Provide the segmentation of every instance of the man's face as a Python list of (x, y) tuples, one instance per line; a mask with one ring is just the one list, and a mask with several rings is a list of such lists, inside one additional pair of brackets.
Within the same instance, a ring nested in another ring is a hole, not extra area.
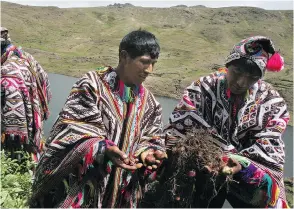
[(228, 86), (232, 93), (235, 94), (243, 94), (261, 78), (261, 73), (259, 72), (248, 73), (249, 70), (245, 67), (243, 66), (232, 65), (228, 66), (228, 72), (226, 78), (227, 78)]
[(125, 72), (125, 77), (126, 77), (129, 84), (141, 85), (146, 79), (149, 74), (153, 72), (156, 61), (157, 63), (157, 58), (153, 60), (150, 56), (150, 55), (145, 54), (147, 55), (139, 56), (133, 59), (128, 55), (123, 60)]

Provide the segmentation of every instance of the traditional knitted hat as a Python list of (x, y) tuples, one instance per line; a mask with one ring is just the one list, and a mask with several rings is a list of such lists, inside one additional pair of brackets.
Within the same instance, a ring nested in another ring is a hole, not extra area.
[(274, 46), (272, 42), (269, 38), (261, 36), (254, 36), (243, 40), (239, 43), (235, 45), (229, 56), (227, 58), (225, 62), (227, 64), (234, 60), (240, 59), (240, 58), (244, 57), (249, 59), (256, 63), (260, 69), (262, 74), (263, 77), (266, 70), (278, 72), (281, 71), (284, 67), (284, 61), (283, 57), (278, 53), (280, 52), (275, 51)]

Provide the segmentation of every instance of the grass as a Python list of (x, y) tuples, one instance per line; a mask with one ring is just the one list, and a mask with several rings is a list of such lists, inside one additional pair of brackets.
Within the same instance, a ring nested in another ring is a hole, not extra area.
[[(290, 111), (293, 111), (293, 56), (293, 11), (272, 11), (249, 7), (241, 7), (219, 8), (215, 9), (202, 7), (179, 7), (169, 8), (117, 7), (76, 8), (62, 9), (55, 7), (41, 7), (25, 6), (1, 1), (2, 25), (10, 29), (10, 35), (15, 44), (23, 46), (27, 51), (31, 52), (48, 72), (78, 77), (90, 70), (102, 65), (117, 65), (118, 46), (123, 36), (132, 30), (142, 28), (153, 32), (160, 41), (161, 53), (155, 74), (147, 78), (146, 85), (157, 95), (178, 98), (185, 87), (200, 76), (210, 73), (212, 67), (216, 64), (221, 66), (233, 45), (242, 39), (252, 35), (264, 35), (270, 37), (274, 41), (276, 48), (280, 49), (286, 63), (285, 70), (277, 74), (268, 73), (265, 78), (276, 87), (287, 101)], [(180, 90), (175, 91), (175, 80), (180, 80)]]

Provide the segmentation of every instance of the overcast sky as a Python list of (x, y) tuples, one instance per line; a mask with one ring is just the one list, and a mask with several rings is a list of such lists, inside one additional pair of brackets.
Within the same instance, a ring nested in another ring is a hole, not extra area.
[(40, 6), (57, 6), (61, 8), (80, 7), (89, 7), (106, 6), (110, 4), (119, 3), (130, 3), (136, 6), (151, 7), (167, 7), (174, 6), (182, 4), (189, 6), (202, 5), (209, 7), (215, 8), (219, 7), (240, 6), (249, 6), (262, 8), (270, 10), (293, 10), (293, 1), (275, 1), (271, 0), (265, 1), (257, 1), (252, 0), (246, 1), (229, 0), (223, 1), (219, 0), (195, 1), (190, 0), (186, 1), (165, 1), (159, 0), (137, 1), (120, 0), (112, 1), (84, 0), (71, 0), (73, 1), (68, 0), (54, 1), (56, 0), (49, 1), (51, 0), (3, 0), (6, 1), (25, 5)]

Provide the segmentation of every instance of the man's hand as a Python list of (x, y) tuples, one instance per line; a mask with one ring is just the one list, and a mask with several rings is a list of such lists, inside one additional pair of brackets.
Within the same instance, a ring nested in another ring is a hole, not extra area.
[(227, 158), (222, 164), (220, 170), (215, 170), (215, 168), (212, 168), (211, 165), (208, 165), (204, 166), (205, 169), (207, 173), (218, 175), (220, 171), (222, 174), (229, 175), (233, 175), (239, 172), (242, 168), (240, 164), (237, 160), (231, 158)]
[(222, 167), (222, 173), (226, 175), (233, 175), (239, 172), (242, 168), (242, 167), (238, 161), (234, 159), (230, 158), (229, 157), (228, 161), (225, 166)]
[(105, 153), (107, 157), (111, 160), (114, 165), (130, 171), (135, 170), (137, 169), (136, 162), (139, 161), (132, 158), (130, 158), (116, 146), (114, 145), (115, 146), (110, 146), (106, 148)]
[[(149, 169), (151, 170), (153, 169), (157, 169), (158, 166), (164, 158), (167, 158), (167, 154), (165, 152), (158, 150), (155, 151), (154, 149), (147, 149), (146, 151), (142, 152), (140, 156), (141, 156), (141, 161), (142, 159), (143, 165), (141, 167), (144, 165), (145, 166)], [(138, 163), (137, 165), (139, 165)]]

